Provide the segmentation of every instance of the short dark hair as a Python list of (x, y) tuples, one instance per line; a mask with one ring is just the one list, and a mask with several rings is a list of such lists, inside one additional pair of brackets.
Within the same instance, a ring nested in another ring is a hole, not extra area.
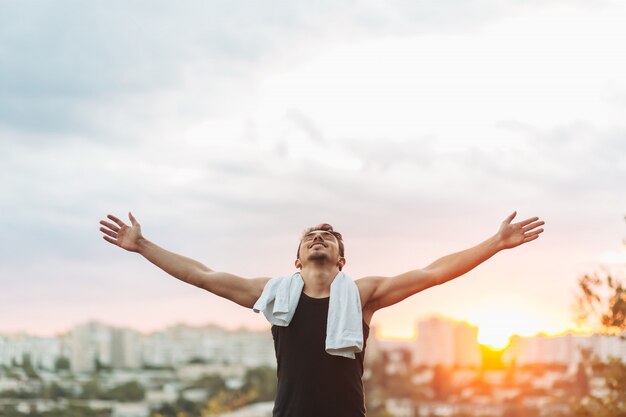
[(300, 249), (303, 238), (308, 234), (314, 231), (318, 231), (319, 230), (329, 232), (334, 235), (338, 242), (339, 250), (339, 255), (344, 258), (344, 246), (343, 239), (341, 233), (335, 231), (331, 225), (327, 223), (323, 223), (316, 226), (308, 228), (303, 232), (297, 252), (297, 259), (301, 258), (300, 257)]

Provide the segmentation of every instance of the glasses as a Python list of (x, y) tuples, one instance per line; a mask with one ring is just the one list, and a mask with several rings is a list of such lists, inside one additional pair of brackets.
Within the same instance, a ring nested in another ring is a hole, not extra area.
[(335, 240), (335, 236), (331, 233), (326, 231), (314, 231), (304, 236), (302, 240), (305, 241), (310, 241), (314, 239), (318, 235), (323, 237), (323, 239), (328, 239)]

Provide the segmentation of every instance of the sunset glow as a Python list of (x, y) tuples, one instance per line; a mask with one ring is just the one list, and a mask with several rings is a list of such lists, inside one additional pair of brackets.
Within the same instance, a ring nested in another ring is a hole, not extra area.
[(546, 328), (546, 320), (542, 320), (536, 313), (527, 307), (507, 304), (489, 298), (485, 299), (484, 307), (478, 307), (473, 311), (468, 313), (468, 321), (479, 327), (478, 338), (479, 343), (488, 345), (498, 349), (506, 347), (509, 342), (509, 337), (515, 334), (523, 336), (530, 336), (541, 332), (548, 333), (553, 333), (562, 329), (550, 329)]
[[(390, 276), (425, 266), (443, 256), (475, 245), (492, 235), (503, 218), (515, 209), (523, 217), (538, 216), (547, 223), (542, 238), (512, 252), (500, 253), (461, 277), (375, 314), (376, 332), (386, 339), (414, 339), (416, 320), (435, 313), (479, 326), (478, 342), (503, 348), (511, 335), (556, 334), (569, 328), (577, 277), (607, 263), (621, 268), (626, 259), (623, 184), (615, 179), (624, 177), (624, 104), (626, 100), (626, 58), (618, 52), (626, 40), (625, 6), (621, 3), (584, 7), (576, 2), (526, 2), (451, 14), (446, 2), (433, 2), (436, 12), (407, 4), (363, 2), (355, 12), (316, 3), (287, 8), (279, 14), (260, 4), (244, 8), (167, 8), (157, 12), (135, 5), (120, 15), (114, 8), (92, 27), (114, 27), (117, 31), (86, 31), (81, 23), (95, 16), (88, 7), (71, 14), (55, 14), (32, 21), (18, 7), (1, 13), (15, 27), (5, 46), (11, 59), (3, 74), (6, 88), (0, 127), (0, 154), (6, 179), (3, 207), (9, 233), (2, 249), (0, 306), (12, 314), (0, 314), (0, 332), (28, 332), (49, 336), (91, 319), (148, 331), (176, 322), (268, 329), (264, 317), (171, 277), (131, 254), (116, 251), (100, 238), (97, 221), (109, 212), (123, 216), (132, 209), (145, 235), (161, 246), (194, 259), (210, 268), (248, 278), (285, 275), (293, 272), (293, 250), (302, 229), (328, 221), (347, 238), (347, 272), (355, 279), (372, 275)], [(31, 39), (55, 39), (55, 49)], [(119, 23), (121, 17), (141, 22), (138, 26)], [(59, 26), (67, 29), (67, 36), (57, 40)], [(102, 47), (117, 54), (93, 54)], [(238, 24), (206, 25), (208, 20)], [(250, 26), (251, 17), (267, 17)], [(90, 77), (74, 77), (73, 68)]]

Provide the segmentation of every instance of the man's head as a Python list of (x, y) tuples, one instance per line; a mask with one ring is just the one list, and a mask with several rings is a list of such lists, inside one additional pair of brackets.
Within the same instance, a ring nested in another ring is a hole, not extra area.
[(321, 260), (337, 261), (337, 265), (341, 271), (345, 263), (344, 252), (344, 245), (342, 236), (339, 232), (335, 231), (330, 224), (324, 223), (304, 230), (297, 252), (296, 267), (301, 269), (303, 261), (323, 261)]

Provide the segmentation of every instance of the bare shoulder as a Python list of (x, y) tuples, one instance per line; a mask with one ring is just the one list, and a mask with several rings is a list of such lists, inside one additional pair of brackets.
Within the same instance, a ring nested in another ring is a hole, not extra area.
[(413, 295), (426, 289), (439, 284), (439, 281), (435, 273), (426, 269), (416, 269), (391, 277), (367, 277), (362, 279), (359, 285), (362, 298), (362, 304), (375, 311), (395, 304)]
[(361, 301), (363, 319), (368, 326), (370, 326), (371, 321), (376, 309), (374, 305), (371, 301), (372, 297), (380, 283), (385, 278), (377, 276), (368, 276), (355, 280), (359, 293)]
[(385, 278), (380, 276), (369, 276), (354, 280), (359, 290), (362, 308), (364, 309), (370, 307), (370, 302), (373, 295), (380, 284)]
[(253, 296), (253, 298), (258, 299), (263, 291), (266, 285), (270, 280), (272, 278), (266, 277), (261, 277), (259, 278), (255, 278), (249, 279), (251, 285), (251, 289)]

